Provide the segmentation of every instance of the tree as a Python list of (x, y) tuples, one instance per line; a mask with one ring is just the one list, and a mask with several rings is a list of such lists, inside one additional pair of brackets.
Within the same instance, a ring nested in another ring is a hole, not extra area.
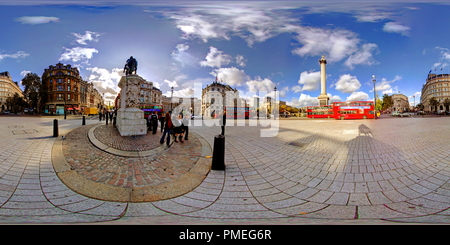
[(46, 93), (43, 86), (42, 82), (40, 78), (37, 74), (33, 73), (28, 73), (22, 80), (22, 84), (24, 87), (24, 93), (23, 91), (24, 96), (28, 103), (32, 108), (36, 108), (38, 114), (41, 110), (43, 105), (43, 101), (46, 96)]
[(445, 110), (448, 111), (449, 111), (450, 101), (450, 99), (449, 98), (445, 98), (443, 102), (444, 107), (445, 105)]
[(23, 110), (26, 105), (26, 103), (24, 99), (17, 93), (16, 93), (12, 96), (14, 97), (8, 97), (6, 100), (6, 105), (9, 109), (10, 107), (11, 112), (16, 114), (21, 111), (23, 111)]
[(436, 112), (437, 110), (437, 108), (439, 104), (439, 100), (438, 102), (437, 99), (434, 97), (433, 97), (429, 99), (429, 103), (431, 107), (431, 111), (432, 110), (434, 106), (435, 110)]
[(393, 103), (392, 96), (390, 96), (386, 94), (384, 94), (382, 98), (382, 110), (386, 110), (393, 106)]

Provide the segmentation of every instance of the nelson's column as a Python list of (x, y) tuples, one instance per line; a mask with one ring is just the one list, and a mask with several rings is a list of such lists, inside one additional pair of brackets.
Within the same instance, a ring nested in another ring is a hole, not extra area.
[(326, 92), (326, 63), (327, 63), (325, 58), (322, 54), (322, 58), (319, 61), (321, 68), (321, 93), (318, 97), (319, 103), (320, 106), (327, 105), (328, 105), (329, 99), (329, 98)]

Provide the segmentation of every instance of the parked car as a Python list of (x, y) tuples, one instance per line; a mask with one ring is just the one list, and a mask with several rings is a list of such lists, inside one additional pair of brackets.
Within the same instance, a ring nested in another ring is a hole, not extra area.
[(417, 111), (416, 114), (419, 115), (425, 115), (425, 112), (423, 111)]
[(194, 119), (203, 119), (203, 116), (195, 114), (192, 114), (191, 117), (192, 121)]
[(399, 116), (400, 112), (399, 114), (399, 111), (394, 111), (394, 113), (393, 111), (391, 115), (394, 116)]
[(400, 113), (399, 116), (402, 117), (411, 117), (412, 115), (412, 113), (410, 112), (402, 112), (404, 113)]

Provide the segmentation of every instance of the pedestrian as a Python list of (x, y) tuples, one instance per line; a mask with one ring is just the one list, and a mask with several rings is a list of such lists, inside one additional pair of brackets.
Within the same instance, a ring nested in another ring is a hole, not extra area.
[(151, 131), (151, 122), (150, 119), (151, 121), (151, 117), (149, 114), (147, 117), (147, 132)]
[(99, 121), (103, 120), (102, 119), (102, 115), (101, 111), (98, 112), (99, 116)]
[(226, 118), (226, 111), (223, 111), (221, 117), (219, 119), (219, 123), (221, 127), (221, 135), (223, 136), (225, 132)]
[(189, 121), (190, 123), (189, 116), (188, 117), (187, 115), (183, 117), (183, 121), (182, 121), (184, 128), (184, 140), (188, 140), (189, 126)]
[(161, 110), (161, 112), (159, 112), (159, 117), (161, 132), (162, 134), (164, 127), (164, 123), (165, 119), (164, 114)]
[(167, 133), (167, 137), (166, 142), (167, 146), (170, 146), (170, 135), (172, 134), (173, 126), (171, 118), (171, 111), (170, 111), (166, 113), (164, 123), (163, 122), (164, 127), (164, 131), (162, 136), (160, 140), (160, 144), (163, 144)]
[(155, 134), (156, 134), (158, 122), (158, 116), (156, 115), (156, 111), (153, 111), (152, 115), (150, 117), (150, 123), (152, 131), (153, 136)]
[(183, 139), (184, 131), (184, 126), (182, 121), (183, 117), (181, 113), (180, 116), (179, 114), (177, 119), (175, 116), (173, 117), (174, 133), (174, 142), (177, 143), (178, 143), (177, 136), (181, 143), (184, 143)]

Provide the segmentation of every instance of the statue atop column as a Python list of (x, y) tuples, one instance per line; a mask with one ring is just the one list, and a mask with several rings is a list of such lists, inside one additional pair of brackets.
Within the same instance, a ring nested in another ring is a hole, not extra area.
[(135, 74), (137, 74), (137, 66), (138, 64), (136, 59), (132, 56), (130, 56), (130, 57), (126, 62), (124, 69), (124, 71), (123, 71), (126, 75), (130, 75), (134, 73)]

